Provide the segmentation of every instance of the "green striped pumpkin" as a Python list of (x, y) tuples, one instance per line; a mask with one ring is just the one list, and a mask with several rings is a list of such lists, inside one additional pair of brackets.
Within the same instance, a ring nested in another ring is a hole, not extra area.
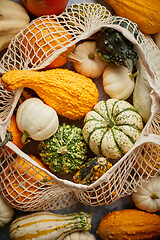
[(84, 119), (84, 126), (82, 130), (83, 136), (85, 140), (89, 145), (91, 151), (97, 155), (101, 154), (106, 157), (113, 159), (117, 159), (121, 158), (124, 154), (128, 152), (140, 135), (143, 128), (143, 124), (142, 117), (136, 111), (132, 105), (126, 101), (122, 100), (114, 99), (111, 98), (106, 101), (101, 101), (97, 103), (92, 111), (88, 112)]
[(9, 236), (11, 240), (60, 240), (64, 239), (65, 236), (75, 231), (86, 230), (90, 230), (91, 226), (92, 217), (91, 213), (80, 212), (63, 215), (55, 214), (51, 212), (47, 211), (41, 211), (43, 212), (39, 212), (31, 213), (27, 215), (21, 216), (17, 218), (11, 223), (9, 231)]

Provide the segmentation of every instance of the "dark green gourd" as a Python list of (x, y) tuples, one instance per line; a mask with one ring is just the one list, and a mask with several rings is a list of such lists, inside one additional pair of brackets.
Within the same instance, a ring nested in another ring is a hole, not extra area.
[(56, 172), (62, 174), (66, 173), (70, 173), (78, 169), (84, 163), (87, 158), (86, 154), (88, 149), (86, 144), (83, 138), (82, 131), (82, 130), (74, 125), (68, 125), (64, 123), (60, 125), (56, 133), (48, 139), (40, 142), (39, 146), (38, 144), (39, 153), (43, 162), (48, 165), (50, 169), (52, 172)]
[(127, 67), (129, 72), (132, 73), (135, 62), (138, 58), (138, 55), (133, 43), (123, 36), (123, 34), (116, 30), (112, 28), (102, 28), (95, 36), (97, 52), (100, 57), (105, 61), (106, 61), (110, 64), (123, 65)]
[(80, 183), (82, 184), (89, 185), (93, 183), (103, 175), (106, 171), (112, 167), (112, 163), (109, 162), (108, 159), (102, 156), (97, 156), (93, 158), (89, 158), (88, 161), (83, 164), (78, 171), (73, 177), (73, 181), (76, 183)]

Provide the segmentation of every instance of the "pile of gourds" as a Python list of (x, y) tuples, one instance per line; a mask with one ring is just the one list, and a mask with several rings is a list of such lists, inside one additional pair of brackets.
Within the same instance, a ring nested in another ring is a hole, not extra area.
[[(12, 91), (19, 88), (24, 87), (22, 94), (23, 100), (19, 100), (15, 113), (12, 117), (10, 126), (8, 130), (12, 132), (13, 137), (12, 142), (21, 149), (32, 140), (39, 141), (38, 149), (40, 158), (30, 155), (29, 157), (46, 170), (63, 174), (74, 173), (73, 182), (90, 185), (112, 167), (112, 159), (118, 161), (133, 145), (140, 135), (143, 128), (143, 124), (147, 122), (151, 113), (150, 86), (146, 83), (144, 73), (140, 66), (136, 65), (138, 72), (129, 73), (127, 66), (110, 65), (98, 55), (95, 41), (87, 41), (74, 45), (61, 55), (42, 71), (18, 70), (13, 70), (4, 74), (2, 78), (2, 83), (6, 89)], [(138, 188), (136, 192), (131, 195), (136, 207), (144, 211), (127, 209), (107, 214), (102, 219), (97, 230), (98, 235), (103, 239), (117, 239), (117, 232), (121, 239), (127, 238), (134, 239), (145, 239), (149, 236), (157, 240), (160, 236), (160, 216), (151, 213), (160, 211), (160, 194), (159, 187), (160, 179), (158, 175), (155, 179)], [(43, 234), (43, 240), (55, 239), (74, 240), (88, 239), (92, 240), (96, 238), (88, 232), (91, 228), (91, 215), (87, 213), (79, 213), (67, 215), (58, 215), (47, 212), (40, 212), (18, 218), (10, 224), (10, 238), (38, 239)], [(130, 20), (135, 21), (143, 32), (148, 34), (160, 32), (160, 23), (157, 15), (157, 5), (160, 9), (159, 2), (146, 17), (137, 10), (144, 9), (140, 3), (132, 0), (123, 2), (123, 7), (119, 7), (122, 1), (111, 1), (106, 1), (111, 5), (118, 15), (123, 16), (128, 13)], [(31, 182), (33, 191), (38, 181), (54, 184), (49, 176), (42, 171), (38, 172), (36, 167), (32, 168), (32, 164), (17, 157), (16, 163), (5, 169), (5, 175), (12, 169), (15, 175), (23, 174), (22, 169), (29, 172), (24, 177), (35, 175)], [(14, 210), (0, 197), (0, 227), (10, 222), (14, 214)], [(109, 95), (110, 99), (98, 102), (99, 93), (96, 85), (91, 79), (102, 78), (104, 91)], [(16, 18), (17, 23), (29, 24), (29, 17), (26, 11), (14, 4), (12, 10), (19, 16), (18, 12), (23, 13), (20, 20)], [(59, 123), (59, 116), (72, 120), (79, 120), (84, 118), (82, 129), (75, 126)], [(11, 38), (24, 26), (21, 26), (8, 36), (7, 41), (4, 41), (3, 30), (0, 34), (0, 51), (9, 45)], [(11, 175), (10, 182), (16, 184), (16, 189), (10, 188), (11, 195), (21, 191), (18, 184)], [(59, 68), (69, 60), (71, 60), (75, 71)], [(24, 44), (35, 34), (32, 30), (32, 24), (31, 29), (24, 39)], [(35, 64), (37, 60), (32, 50), (29, 57), (31, 60), (30, 64)], [(3, 0), (3, 5), (6, 10), (3, 15), (5, 21), (8, 4), (7, 0)], [(129, 9), (129, 2), (136, 6), (137, 12), (132, 7), (133, 15)], [(126, 100), (133, 94), (133, 106)], [(53, 22), (57, 29), (62, 30), (63, 26)], [(43, 31), (43, 24), (40, 38), (45, 36), (48, 32)], [(94, 157), (88, 158), (87, 153), (90, 149)], [(141, 86), (146, 91), (140, 92)], [(63, 37), (60, 42), (65, 45)], [(35, 45), (35, 52), (39, 47)], [(28, 95), (26, 89), (30, 87)], [(43, 232), (39, 231), (43, 225)], [(19, 170), (17, 166), (23, 166)], [(67, 30), (63, 29), (66, 35)], [(67, 39), (70, 41), (70, 34)]]

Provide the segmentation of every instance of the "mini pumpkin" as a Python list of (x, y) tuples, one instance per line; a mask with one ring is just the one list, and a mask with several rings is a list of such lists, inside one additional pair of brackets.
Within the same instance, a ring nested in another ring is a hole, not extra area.
[(19, 107), (17, 111), (16, 118), (17, 125), (20, 131), (23, 132), (22, 141), (24, 144), (26, 139), (29, 135), (32, 139), (37, 140), (43, 140), (48, 138), (52, 135), (57, 131), (59, 125), (59, 121), (58, 116), (55, 110), (47, 105), (43, 103), (43, 101), (38, 98), (30, 98), (26, 100), (25, 100)]
[[(47, 20), (47, 18), (42, 19), (38, 19), (34, 20), (29, 24), (27, 29), (23, 32), (24, 36), (23, 40), (22, 38), (22, 43), (21, 48), (23, 52), (28, 52), (27, 57), (30, 61), (30, 65), (39, 64), (41, 58), (41, 61), (45, 60), (56, 50), (58, 50), (70, 43), (72, 38), (71, 34), (67, 31), (67, 29), (53, 19)], [(74, 45), (70, 47), (52, 62), (48, 65), (46, 67), (47, 69), (56, 68), (64, 65), (67, 61), (67, 57), (70, 52), (74, 50), (75, 46)]]
[(82, 130), (83, 136), (85, 140), (89, 145), (90, 149), (97, 155), (103, 154), (102, 155), (108, 158), (117, 159), (121, 158), (124, 154), (128, 152), (140, 135), (143, 128), (143, 122), (141, 116), (137, 113), (132, 105), (126, 101), (122, 100), (114, 99), (109, 99), (106, 101), (101, 101), (97, 103), (92, 111), (88, 112), (84, 119), (84, 126)]
[(142, 210), (144, 210), (148, 212), (156, 212), (160, 210), (160, 176), (156, 176), (156, 177), (148, 182), (147, 182), (141, 187), (139, 186), (136, 191), (132, 195), (132, 199), (135, 204), (136, 207)]
[(3, 227), (4, 227), (4, 225), (10, 222), (14, 214), (14, 210), (2, 197), (0, 193), (0, 228)]

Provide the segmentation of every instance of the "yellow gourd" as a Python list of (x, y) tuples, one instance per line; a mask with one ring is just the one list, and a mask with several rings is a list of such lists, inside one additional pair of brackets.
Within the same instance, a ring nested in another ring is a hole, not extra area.
[(90, 111), (98, 101), (98, 94), (99, 96), (98, 90), (96, 86), (91, 79), (74, 72), (70, 70), (64, 69), (54, 69), (40, 72), (36, 71), (26, 70), (15, 70), (8, 72), (3, 75), (1, 80), (3, 85), (9, 90), (13, 90), (24, 87), (29, 87), (35, 91), (44, 102), (55, 110), (59, 114), (67, 118), (75, 120), (76, 119), (80, 119), (86, 115), (86, 113)]
[(117, 240), (117, 236), (119, 240), (126, 239), (130, 240), (134, 240), (141, 239), (139, 240), (154, 239), (159, 239), (160, 237), (160, 216), (135, 209), (123, 209), (125, 210), (114, 211), (107, 214), (102, 218), (98, 227), (97, 232), (100, 237), (105, 240)]
[(159, 15), (160, 9), (160, 1), (154, 0), (140, 0), (142, 1), (136, 0), (104, 0), (113, 8), (117, 15), (127, 18), (133, 22), (137, 23), (138, 26), (141, 31), (146, 34), (153, 34), (159, 32), (160, 32), (160, 19)]

